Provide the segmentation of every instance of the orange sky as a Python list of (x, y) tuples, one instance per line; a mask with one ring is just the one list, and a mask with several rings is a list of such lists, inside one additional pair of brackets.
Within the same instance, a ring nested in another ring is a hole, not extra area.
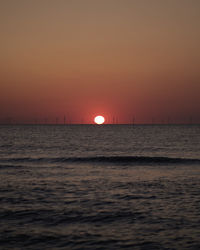
[(114, 115), (120, 123), (127, 123), (131, 121), (134, 114), (137, 123), (147, 123), (152, 122), (152, 116), (155, 122), (165, 120), (169, 117), (174, 121), (188, 121), (189, 117), (193, 117), (194, 121), (200, 122), (200, 7), (200, 0), (57, 0), (1, 0), (0, 5), (0, 30), (1, 34), (0, 53), (0, 123), (11, 117), (17, 122), (32, 122), (36, 119), (42, 123), (46, 117), (49, 122), (54, 122), (57, 116), (61, 123), (65, 114), (68, 121), (91, 123), (96, 114), (105, 115), (107, 123), (112, 121)]

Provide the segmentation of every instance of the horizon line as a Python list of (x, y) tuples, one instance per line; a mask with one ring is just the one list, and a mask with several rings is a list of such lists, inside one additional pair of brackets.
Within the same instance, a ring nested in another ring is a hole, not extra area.
[(142, 125), (175, 125), (200, 125), (200, 123), (180, 123), (176, 122), (178, 123), (133, 123), (106, 123), (102, 124), (88, 123), (55, 123), (0, 123), (0, 126), (13, 126), (20, 125), (43, 126), (47, 125), (48, 126), (57, 126), (55, 125), (62, 126), (79, 125), (93, 125), (97, 126), (114, 125), (129, 125), (133, 126)]

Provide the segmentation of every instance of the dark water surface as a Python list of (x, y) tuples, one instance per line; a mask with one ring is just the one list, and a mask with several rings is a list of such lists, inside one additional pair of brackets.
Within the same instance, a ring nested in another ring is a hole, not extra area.
[(196, 125), (186, 126), (181, 125), (159, 126), (144, 126), (112, 125), (96, 126), (92, 125), (38, 126), (0, 126), (0, 249), (200, 249), (200, 126)]

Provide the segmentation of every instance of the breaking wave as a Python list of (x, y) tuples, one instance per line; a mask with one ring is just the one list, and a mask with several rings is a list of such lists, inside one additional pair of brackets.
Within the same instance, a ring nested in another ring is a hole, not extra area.
[(21, 158), (8, 158), (0, 159), (0, 163), (23, 163), (21, 162), (27, 163), (25, 162), (34, 163), (63, 163), (67, 162), (72, 163), (98, 163), (129, 164), (200, 164), (200, 159), (184, 158), (159, 157), (137, 156), (92, 156), (90, 157), (55, 157), (31, 158), (27, 157)]

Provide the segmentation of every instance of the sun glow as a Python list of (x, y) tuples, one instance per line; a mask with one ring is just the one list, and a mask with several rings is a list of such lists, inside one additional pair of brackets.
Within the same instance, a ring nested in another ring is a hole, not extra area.
[(99, 124), (103, 124), (105, 122), (105, 118), (103, 116), (99, 115), (95, 117), (94, 120), (95, 123), (101, 125)]

